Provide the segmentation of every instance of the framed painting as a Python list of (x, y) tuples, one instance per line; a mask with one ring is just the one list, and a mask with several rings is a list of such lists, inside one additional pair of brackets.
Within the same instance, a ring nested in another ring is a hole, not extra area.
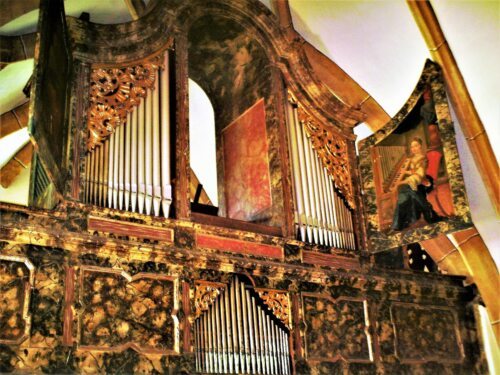
[(395, 117), (373, 135), (360, 142), (360, 166), (362, 181), (364, 206), (367, 219), (367, 234), (371, 251), (381, 251), (407, 244), (430, 239), (442, 233), (449, 233), (466, 228), (472, 225), (455, 138), (455, 134), (450, 114), (444, 83), (439, 66), (428, 60), (417, 85), (407, 102)]

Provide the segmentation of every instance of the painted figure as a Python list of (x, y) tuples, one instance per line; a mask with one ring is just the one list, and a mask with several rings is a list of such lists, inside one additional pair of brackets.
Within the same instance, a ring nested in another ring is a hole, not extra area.
[(419, 220), (422, 214), (427, 223), (434, 223), (442, 220), (442, 217), (437, 214), (427, 200), (426, 195), (433, 189), (433, 177), (426, 175), (427, 163), (427, 159), (422, 150), (422, 139), (417, 137), (412, 139), (410, 146), (411, 157), (409, 167), (405, 174), (404, 178), (397, 188), (398, 196), (392, 224), (392, 229), (398, 231), (405, 229)]

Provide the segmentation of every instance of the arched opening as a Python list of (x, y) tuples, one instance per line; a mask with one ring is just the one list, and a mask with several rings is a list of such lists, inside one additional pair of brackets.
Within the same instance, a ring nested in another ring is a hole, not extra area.
[[(188, 34), (188, 59), (189, 77), (206, 95), (202, 102), (211, 103), (213, 110), (217, 189), (209, 188), (218, 194), (217, 200), (211, 197), (211, 206), (217, 201), (218, 209), (211, 212), (192, 204), (192, 212), (215, 215), (220, 217), (268, 226), (280, 227), (283, 219), (283, 203), (279, 154), (279, 142), (273, 141), (278, 139), (276, 121), (277, 103), (273, 97), (271, 65), (265, 50), (256, 38), (234, 20), (220, 16), (206, 15), (193, 22)], [(206, 162), (211, 165), (213, 158), (211, 154), (213, 147), (203, 135), (211, 131), (211, 117), (202, 113), (204, 104), (197, 103), (198, 93), (190, 91), (190, 107), (190, 135), (193, 139), (190, 144), (192, 167), (196, 175)], [(212, 168), (209, 177), (199, 178), (204, 187), (214, 175)], [(196, 91), (194, 83), (190, 83), (191, 89)], [(195, 188), (191, 186), (192, 193)]]
[[(207, 95), (199, 85), (191, 79), (189, 79), (189, 113), (190, 125), (189, 130), (190, 152), (190, 164), (192, 172), (191, 180), (192, 185), (196, 185), (195, 190), (201, 183), (203, 191), (199, 193), (207, 196), (200, 197), (199, 201), (203, 204), (207, 204), (218, 207), (217, 178), (216, 144), (215, 133), (215, 128), (214, 109)], [(193, 202), (196, 193), (190, 197)]]

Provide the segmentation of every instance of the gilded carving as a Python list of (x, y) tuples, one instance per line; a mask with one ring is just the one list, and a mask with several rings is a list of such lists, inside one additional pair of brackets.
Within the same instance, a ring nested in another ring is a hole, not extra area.
[(30, 329), (31, 321), (31, 317), (28, 310), (30, 303), (30, 289), (33, 284), (33, 272), (34, 268), (31, 262), (25, 258), (0, 255), (0, 343), (11, 344), (19, 344), (27, 337)]
[(119, 270), (88, 266), (82, 269), (80, 279), (80, 299), (83, 306), (80, 316), (79, 327), (80, 347), (103, 350), (122, 350), (126, 348), (131, 348), (142, 353), (179, 353), (179, 324), (177, 316), (179, 302), (177, 294), (178, 282), (176, 278), (146, 273), (140, 273), (132, 277), (126, 273)]
[(314, 148), (317, 152), (323, 165), (328, 171), (336, 187), (344, 197), (351, 208), (355, 208), (348, 151), (347, 142), (342, 136), (332, 131), (331, 127), (327, 127), (312, 118), (298, 102), (292, 93), (289, 92), (288, 99), (291, 103), (297, 106), (297, 112), (299, 121), (303, 126)]
[(291, 323), (290, 302), (288, 293), (280, 291), (264, 289), (255, 289), (259, 296), (263, 301), (269, 308), (278, 319), (279, 319), (289, 328), (291, 327)]
[(201, 281), (196, 282), (194, 303), (195, 307), (195, 317), (201, 316), (202, 312), (208, 310), (209, 307), (226, 287), (226, 285), (221, 283), (217, 283)]
[(87, 147), (89, 151), (104, 141), (117, 127), (125, 123), (127, 114), (133, 111), (133, 108), (140, 104), (141, 98), (145, 98), (147, 94), (147, 89), (152, 88), (156, 79), (158, 69), (162, 68), (163, 61), (160, 55), (146, 60), (138, 64), (125, 67), (115, 68), (99, 68), (93, 69), (91, 73), (90, 96), (90, 104), (88, 126), (89, 133)]

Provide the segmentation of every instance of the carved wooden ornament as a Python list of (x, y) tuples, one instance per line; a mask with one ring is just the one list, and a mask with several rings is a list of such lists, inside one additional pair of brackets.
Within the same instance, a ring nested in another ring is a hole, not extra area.
[(286, 327), (290, 328), (291, 324), (290, 303), (288, 293), (274, 290), (260, 289), (255, 289), (259, 296), (263, 301), (269, 308), (277, 318), (281, 320)]
[(195, 308), (195, 317), (201, 316), (202, 312), (208, 310), (210, 306), (221, 293), (225, 289), (226, 285), (221, 283), (197, 282), (195, 289), (195, 296), (194, 300)]
[(290, 91), (287, 98), (293, 105), (297, 106), (298, 117), (312, 143), (313, 147), (317, 152), (323, 165), (328, 171), (336, 187), (344, 197), (351, 208), (355, 208), (353, 193), (347, 143), (343, 136), (334, 132), (331, 128), (324, 125), (313, 119), (298, 102)]
[(145, 98), (147, 94), (147, 89), (153, 87), (157, 76), (158, 69), (163, 68), (162, 64), (163, 60), (161, 56), (155, 56), (135, 65), (125, 67), (107, 68), (99, 68), (93, 69), (91, 73), (90, 96), (90, 103), (88, 125), (88, 138), (87, 149), (91, 150), (104, 141), (115, 130), (117, 126), (124, 124), (128, 113), (132, 112), (134, 108), (140, 104), (141, 98)]

